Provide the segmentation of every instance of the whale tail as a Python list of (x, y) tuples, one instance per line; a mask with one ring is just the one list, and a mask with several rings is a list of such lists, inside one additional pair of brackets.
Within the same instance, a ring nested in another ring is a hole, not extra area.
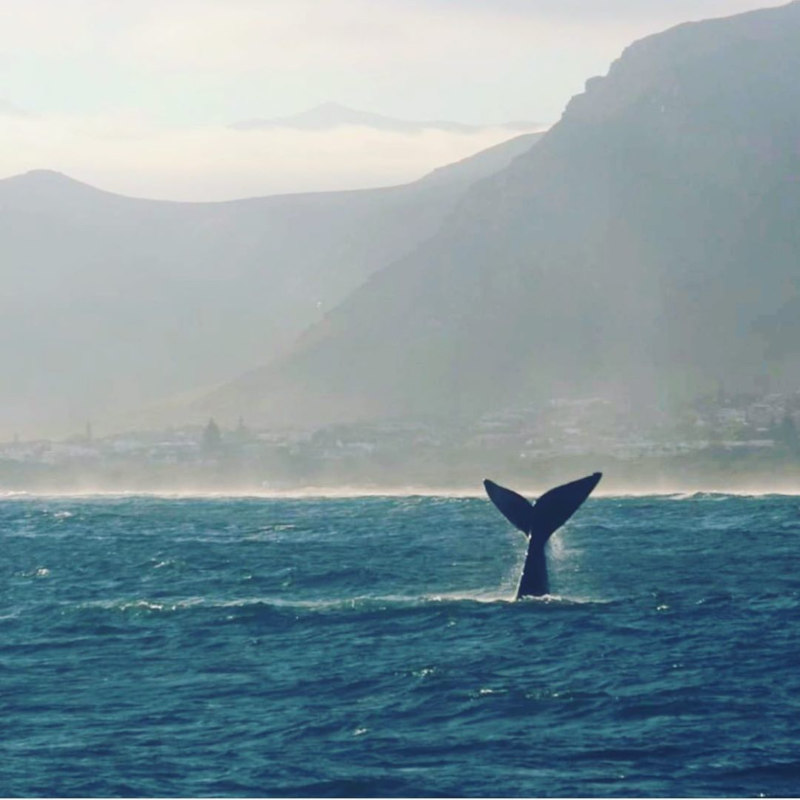
[(556, 487), (546, 492), (533, 504), (519, 494), (489, 480), (484, 480), (484, 486), (489, 497), (497, 508), (513, 525), (538, 544), (544, 545), (551, 535), (567, 521), (582, 504), (600, 481), (602, 473), (598, 472), (588, 476)]
[(533, 504), (520, 495), (487, 479), (484, 484), (487, 494), (497, 508), (510, 522), (529, 538), (528, 552), (517, 596), (540, 596), (549, 592), (544, 547), (551, 535), (567, 521), (582, 504), (600, 481), (603, 473), (597, 472), (589, 476), (558, 486), (546, 492)]

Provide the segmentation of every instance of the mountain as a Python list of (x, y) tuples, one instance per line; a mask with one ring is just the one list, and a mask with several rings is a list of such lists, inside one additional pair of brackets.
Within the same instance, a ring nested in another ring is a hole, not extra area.
[(294, 115), (269, 119), (252, 119), (234, 123), (231, 127), (238, 130), (249, 130), (283, 128), (295, 130), (324, 131), (347, 126), (362, 127), (391, 132), (404, 133), (418, 133), (424, 130), (436, 130), (454, 133), (472, 133), (491, 127), (503, 128), (513, 132), (542, 130), (546, 126), (540, 123), (517, 121), (491, 125), (478, 126), (446, 121), (407, 121), (353, 109), (332, 102), (328, 102)]
[(263, 369), (250, 372), (206, 398), (198, 407), (222, 417), (238, 414), (274, 423), (369, 419), (394, 416), (461, 415), (559, 396), (616, 395), (663, 406), (719, 387), (749, 389), (770, 380), (775, 387), (800, 388), (800, 81), (800, 2), (782, 7), (680, 26), (631, 44), (604, 77), (591, 79), (540, 143), (495, 175), (475, 184), (436, 235), (379, 272), (302, 336), (288, 355)]
[(0, 181), (0, 262), (4, 287), (0, 297), (0, 397), (0, 437), (82, 429), (88, 418), (97, 421), (121, 410), (146, 405), (167, 395), (211, 386), (271, 357), (388, 261), (432, 235), (459, 200), (470, 183), (505, 166), (534, 143), (538, 135), (520, 136), (406, 186), (369, 190), (269, 197), (218, 203), (176, 203), (129, 198), (108, 193), (44, 169)]

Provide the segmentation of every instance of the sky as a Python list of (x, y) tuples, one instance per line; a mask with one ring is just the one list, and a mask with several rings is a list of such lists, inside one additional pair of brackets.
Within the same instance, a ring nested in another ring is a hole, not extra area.
[[(0, 178), (35, 169), (54, 169), (104, 189), (137, 196), (182, 200), (213, 200), (287, 192), (356, 188), (405, 182), (510, 137), (498, 123), (521, 119), (545, 125), (556, 122), (570, 97), (582, 91), (586, 78), (604, 74), (628, 43), (681, 22), (731, 14), (781, 3), (761, 0), (477, 0), (0, 0)], [(242, 120), (289, 116), (327, 101), (406, 120), (448, 120), (481, 126), (468, 134), (430, 130), (415, 134), (352, 128), (318, 132), (285, 130), (238, 131), (229, 126)]]

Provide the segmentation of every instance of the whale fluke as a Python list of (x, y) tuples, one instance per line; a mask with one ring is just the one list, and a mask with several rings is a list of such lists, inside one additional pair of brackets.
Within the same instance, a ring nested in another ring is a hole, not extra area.
[(485, 479), (484, 486), (489, 497), (502, 514), (529, 538), (528, 551), (516, 598), (527, 596), (541, 596), (549, 592), (545, 552), (545, 546), (551, 535), (568, 520), (586, 499), (601, 479), (603, 473), (597, 472), (591, 475), (554, 488), (544, 493), (533, 505), (518, 493)]
[(506, 518), (510, 522), (528, 537), (534, 521), (533, 505), (527, 499), (515, 492), (487, 479), (483, 482), (487, 493), (494, 504)]

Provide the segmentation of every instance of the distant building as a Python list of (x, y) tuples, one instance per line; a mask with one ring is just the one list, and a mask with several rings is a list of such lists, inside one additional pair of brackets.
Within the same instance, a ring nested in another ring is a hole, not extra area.
[(217, 451), (220, 447), (222, 442), (222, 435), (219, 427), (212, 417), (204, 429), (202, 441), (203, 449), (209, 452)]

